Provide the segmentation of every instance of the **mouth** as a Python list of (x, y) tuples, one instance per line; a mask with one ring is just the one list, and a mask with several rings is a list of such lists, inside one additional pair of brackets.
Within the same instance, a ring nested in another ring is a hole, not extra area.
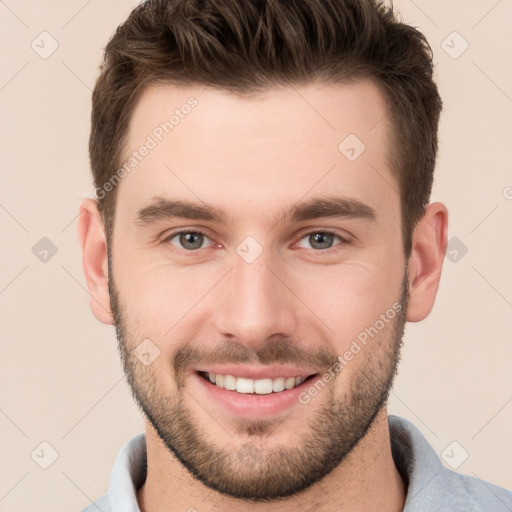
[(212, 407), (215, 415), (220, 414), (227, 414), (232, 417), (252, 419), (281, 415), (298, 407), (303, 407), (301, 397), (311, 386), (315, 386), (322, 377), (317, 368), (293, 367), (289, 365), (257, 366), (247, 364), (199, 366), (190, 371), (190, 388), (192, 393), (197, 391), (198, 395), (206, 397), (205, 407)]
[(237, 377), (233, 375), (202, 371), (195, 372), (204, 380), (212, 384), (218, 388), (246, 395), (267, 395), (280, 393), (297, 388), (304, 383), (313, 379), (319, 375), (318, 373), (304, 376), (280, 376), (273, 378), (254, 379), (242, 377)]

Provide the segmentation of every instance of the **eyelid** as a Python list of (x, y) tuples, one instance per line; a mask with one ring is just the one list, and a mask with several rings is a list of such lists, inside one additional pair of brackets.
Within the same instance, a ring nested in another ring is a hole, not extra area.
[[(351, 243), (349, 234), (345, 235), (338, 233), (335, 229), (321, 228), (317, 228), (315, 229), (310, 229), (306, 231), (302, 231), (294, 237), (296, 239), (291, 245), (297, 245), (302, 240), (308, 236), (318, 233), (325, 234), (331, 234), (339, 239), (340, 242), (327, 249), (317, 249), (311, 248), (310, 250), (317, 252), (326, 252), (340, 245), (346, 245)], [(206, 230), (200, 228), (190, 227), (183, 227), (167, 233), (163, 236), (162, 243), (168, 242), (175, 237), (183, 233), (198, 233), (210, 240), (211, 244), (207, 247), (201, 248), (203, 249), (214, 246), (219, 247), (221, 244), (216, 241)], [(199, 249), (193, 250), (188, 250), (174, 246), (179, 251), (189, 254), (194, 253), (199, 251)]]
[[(200, 228), (190, 228), (186, 227), (184, 228), (180, 228), (174, 231), (167, 233), (163, 236), (162, 243), (169, 243), (171, 239), (175, 238), (175, 237), (184, 233), (195, 233), (200, 234), (207, 238), (211, 243), (208, 247), (217, 246), (221, 245), (213, 239), (206, 231)], [(188, 253), (193, 253), (199, 251), (199, 249), (193, 250), (189, 250), (175, 246), (176, 250)], [(201, 249), (207, 248), (206, 246)]]
[(296, 241), (292, 244), (296, 245), (300, 242), (305, 238), (313, 234), (328, 234), (338, 238), (340, 242), (327, 249), (323, 249), (305, 248), (317, 252), (326, 252), (335, 248), (340, 245), (345, 245), (350, 244), (350, 236), (345, 236), (332, 229), (322, 228), (317, 228), (315, 229), (310, 229), (309, 231), (301, 232), (298, 236), (297, 234)]

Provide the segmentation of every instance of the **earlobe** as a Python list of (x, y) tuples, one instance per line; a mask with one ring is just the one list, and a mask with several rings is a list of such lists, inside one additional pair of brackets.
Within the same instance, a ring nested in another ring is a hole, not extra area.
[(408, 262), (409, 276), (409, 301), (407, 311), (407, 321), (414, 322), (420, 321), (427, 317), (433, 308), (440, 280), (447, 243), (448, 211), (444, 204), (438, 202), (429, 204), (414, 231), (411, 254)]
[(101, 322), (107, 324), (113, 324), (113, 318), (110, 306), (110, 299), (108, 291), (108, 258), (106, 238), (101, 217), (99, 213), (96, 201), (88, 198), (80, 202), (78, 224), (78, 237), (82, 252), (82, 262), (90, 298), (90, 307), (95, 317)]

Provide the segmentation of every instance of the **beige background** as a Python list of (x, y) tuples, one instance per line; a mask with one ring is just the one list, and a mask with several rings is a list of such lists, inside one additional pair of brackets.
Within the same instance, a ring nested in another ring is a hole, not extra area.
[[(119, 364), (113, 329), (98, 323), (89, 310), (76, 233), (77, 206), (81, 197), (92, 195), (87, 152), (91, 94), (103, 48), (112, 32), (135, 5), (135, 1), (63, 0), (46, 1), (0, 0), (2, 62), (0, 68), (0, 129), (1, 167), (0, 218), (2, 237), (0, 288), (1, 325), (0, 392), (0, 424), (2, 443), (0, 462), (0, 511), (17, 512), (31, 510), (59, 512), (80, 510), (106, 491), (113, 460), (122, 444), (144, 427), (139, 413), (133, 403)], [(427, 321), (408, 325), (401, 371), (391, 398), (390, 410), (414, 421), (440, 455), (454, 441), (447, 451), (451, 464), (470, 454), (458, 470), (512, 489), (512, 343), (512, 199), (512, 74), (510, 65), (512, 0), (464, 0), (450, 1), (402, 0), (394, 2), (404, 19), (423, 30), (434, 49), (439, 84), (445, 105), (440, 134), (441, 148), (433, 199), (445, 202), (450, 210), (450, 233), (468, 248), (454, 263), (447, 258), (436, 305)], [(58, 252), (44, 263), (31, 250), (42, 237), (50, 238)], [(46, 30), (60, 45), (46, 60), (30, 47), (33, 40), (39, 52), (51, 50), (50, 36), (38, 36)], [(37, 464), (51, 462), (52, 448), (39, 444), (46, 440), (59, 455), (47, 470)], [(457, 58), (452, 58), (464, 48), (464, 39), (470, 46)]]

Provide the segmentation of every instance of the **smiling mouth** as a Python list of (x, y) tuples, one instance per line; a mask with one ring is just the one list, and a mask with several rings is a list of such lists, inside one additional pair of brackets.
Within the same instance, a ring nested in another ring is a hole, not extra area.
[(205, 380), (218, 387), (227, 390), (243, 394), (256, 394), (260, 395), (278, 393), (295, 388), (307, 381), (317, 376), (319, 374), (313, 374), (306, 377), (302, 376), (294, 377), (284, 377), (257, 379), (252, 379), (227, 375), (217, 374), (210, 372), (200, 371), (196, 373)]

